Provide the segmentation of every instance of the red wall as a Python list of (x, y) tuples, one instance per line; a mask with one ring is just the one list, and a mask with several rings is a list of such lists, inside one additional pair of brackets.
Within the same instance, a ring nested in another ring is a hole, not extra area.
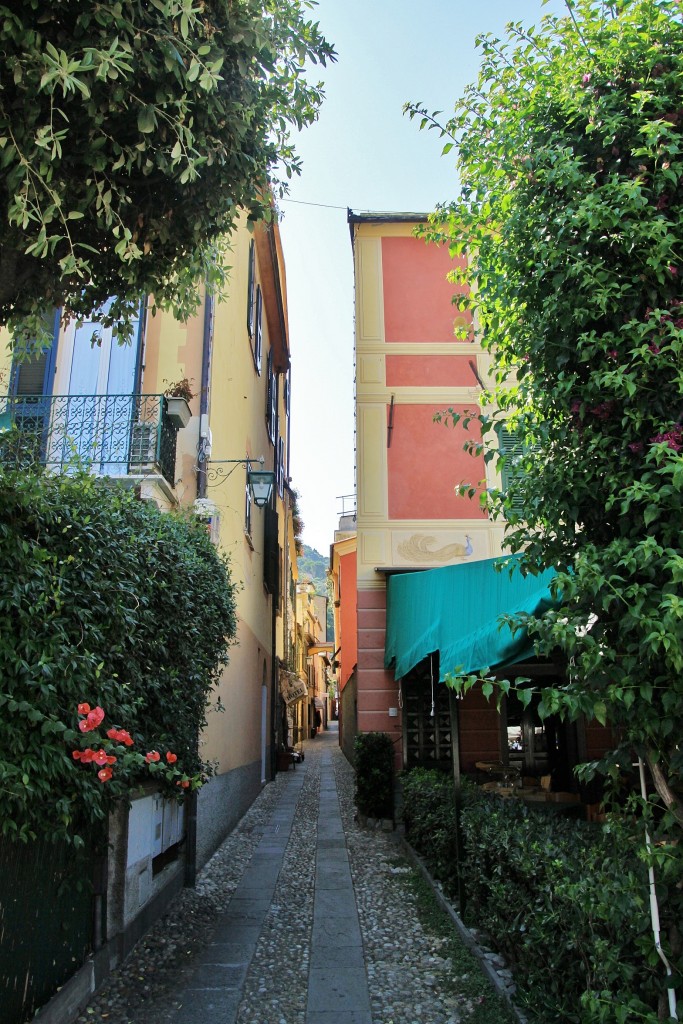
[(471, 325), (471, 315), (467, 312), (460, 312), (452, 303), (452, 296), (466, 290), (448, 281), (445, 276), (458, 265), (464, 265), (464, 259), (452, 260), (446, 247), (428, 244), (424, 240), (412, 237), (383, 237), (382, 242), (385, 336), (386, 342), (452, 342), (456, 339), (454, 333), (454, 321), (457, 316)]
[(357, 647), (357, 568), (356, 551), (341, 556), (339, 562), (340, 598), (340, 616), (341, 650), (339, 655), (340, 665), (340, 690), (342, 690), (351, 675), (358, 660)]
[(418, 356), (386, 355), (386, 387), (478, 387), (478, 381), (469, 362), (475, 358), (464, 356), (432, 356), (422, 355)]
[[(455, 486), (464, 481), (475, 484), (486, 478), (483, 456), (473, 457), (462, 449), (468, 437), (476, 438), (480, 435), (474, 423), (467, 432), (461, 425), (454, 428), (433, 422), (433, 415), (442, 407), (433, 405), (405, 405), (398, 403), (393, 406), (393, 426), (388, 453), (388, 506), (390, 519), (439, 519), (486, 518), (477, 498), (457, 497), (454, 491)], [(462, 411), (466, 407), (455, 407)]]
[(359, 682), (357, 699), (359, 732), (379, 731), (388, 733), (394, 742), (396, 753), (395, 769), (400, 770), (402, 765), (402, 726), (401, 717), (389, 717), (388, 708), (398, 706), (398, 687), (392, 671), (384, 669), (384, 655), (386, 624), (386, 590), (358, 590), (358, 678)]

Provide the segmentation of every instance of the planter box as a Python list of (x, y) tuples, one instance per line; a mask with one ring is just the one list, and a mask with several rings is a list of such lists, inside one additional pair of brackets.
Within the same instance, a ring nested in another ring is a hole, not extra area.
[(171, 423), (178, 428), (185, 428), (191, 419), (191, 412), (190, 407), (186, 399), (177, 397), (166, 397), (166, 416)]

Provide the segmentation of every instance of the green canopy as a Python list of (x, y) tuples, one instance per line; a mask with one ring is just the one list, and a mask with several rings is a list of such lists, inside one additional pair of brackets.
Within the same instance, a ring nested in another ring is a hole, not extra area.
[(394, 669), (396, 678), (402, 678), (430, 653), (438, 651), (440, 656), (440, 680), (457, 669), (466, 673), (496, 666), (505, 666), (526, 660), (534, 654), (533, 644), (523, 628), (513, 633), (508, 625), (501, 626), (499, 620), (502, 615), (525, 612), (539, 616), (548, 609), (558, 607), (560, 602), (551, 596), (550, 583), (557, 573), (552, 568), (537, 576), (523, 576), (517, 567), (518, 559), (510, 558), (505, 567), (496, 571), (501, 559), (490, 559), (422, 571), (391, 575), (387, 582), (387, 623), (385, 649), (385, 666)]

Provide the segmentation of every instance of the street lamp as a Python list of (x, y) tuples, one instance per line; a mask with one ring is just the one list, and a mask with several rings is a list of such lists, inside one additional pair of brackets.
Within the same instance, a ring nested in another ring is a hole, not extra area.
[(258, 508), (262, 508), (268, 504), (275, 481), (275, 475), (273, 471), (255, 470), (249, 468), (247, 472), (247, 479), (252, 492), (254, 503)]

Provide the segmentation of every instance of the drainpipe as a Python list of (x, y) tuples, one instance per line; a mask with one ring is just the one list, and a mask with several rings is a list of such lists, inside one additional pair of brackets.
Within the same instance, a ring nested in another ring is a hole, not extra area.
[[(201, 425), (208, 422), (210, 374), (214, 302), (213, 297), (207, 291), (205, 296), (203, 333), (200, 402), (200, 434), (202, 429)], [(196, 790), (187, 793), (185, 802), (186, 824), (186, 848), (184, 882), (185, 887), (195, 888), (197, 871), (197, 814), (198, 798)], [(204, 499), (207, 495), (207, 474), (206, 461), (203, 457), (197, 461), (197, 496)], [(202, 444), (201, 436), (198, 445)]]

